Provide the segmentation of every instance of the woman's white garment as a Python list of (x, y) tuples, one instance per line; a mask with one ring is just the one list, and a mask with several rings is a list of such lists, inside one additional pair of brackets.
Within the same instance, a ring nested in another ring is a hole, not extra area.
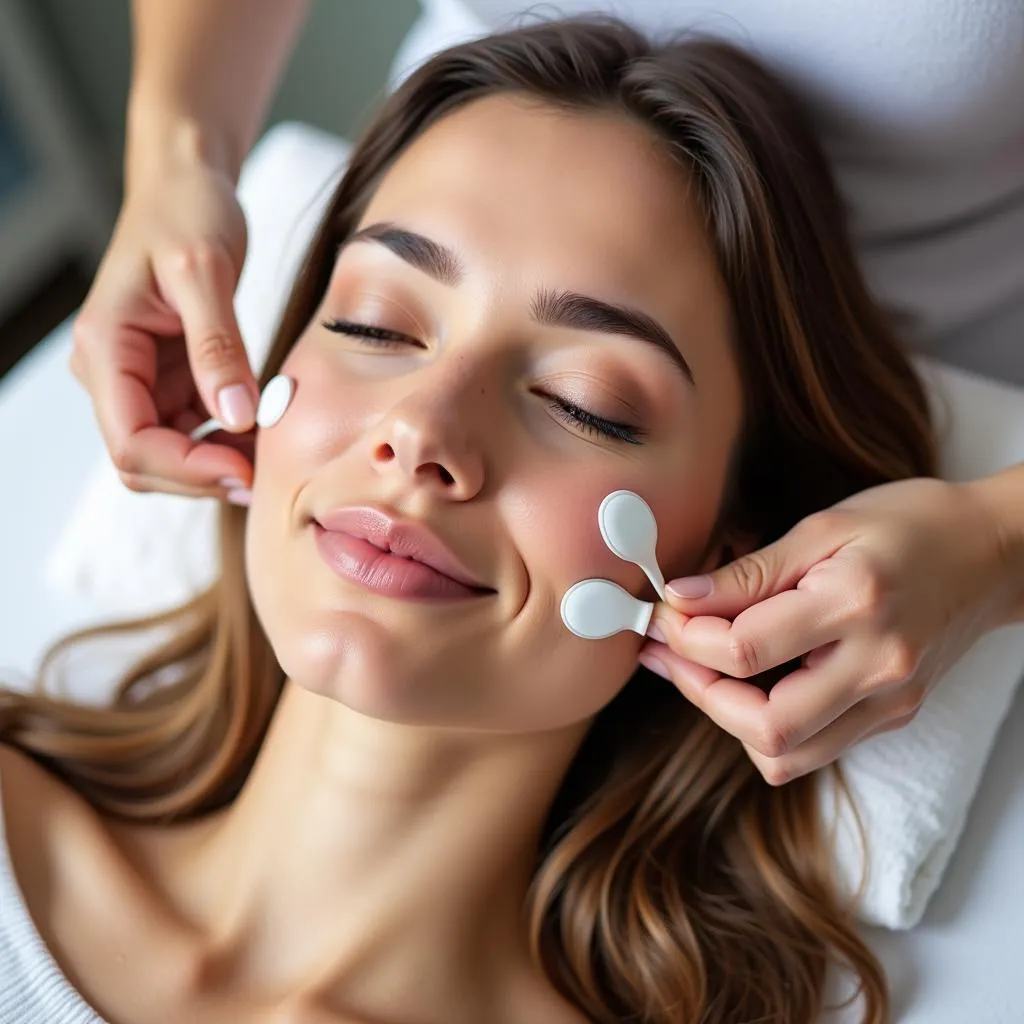
[(397, 58), (393, 80), (430, 53), (461, 38), (539, 18), (601, 11), (619, 14), (654, 37), (689, 27), (727, 37), (759, 55), (799, 92), (811, 112), (846, 199), (859, 260), (875, 296), (886, 305), (913, 317), (906, 339), (932, 357), (998, 379), (1024, 384), (1024, 2), (1020, 0), (639, 0), (571, 0), (534, 4), (504, 0), (423, 0), (424, 14)]

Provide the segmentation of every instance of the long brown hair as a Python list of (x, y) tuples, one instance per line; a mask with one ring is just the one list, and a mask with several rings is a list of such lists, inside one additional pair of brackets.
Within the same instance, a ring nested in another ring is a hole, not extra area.
[[(274, 375), (324, 295), (336, 246), (354, 230), (380, 178), (410, 141), (447, 113), (482, 96), (515, 90), (569, 110), (614, 110), (647, 126), (692, 175), (730, 299), (746, 405), (744, 427), (719, 519), (771, 542), (807, 516), (869, 486), (908, 476), (936, 475), (935, 447), (924, 390), (857, 270), (836, 188), (806, 120), (785, 88), (750, 57), (724, 43), (689, 36), (657, 46), (614, 19), (588, 19), (535, 25), (454, 47), (430, 60), (388, 99), (356, 148), (306, 257), (262, 372), (261, 385)], [(549, 810), (528, 905), (532, 951), (554, 985), (594, 1021), (704, 1024), (811, 1023), (823, 1009), (827, 967), (834, 958), (852, 969), (860, 982), (866, 1023), (889, 1019), (889, 997), (882, 967), (856, 933), (855, 904), (840, 897), (817, 801), (818, 772), (775, 788), (764, 782), (737, 741), (701, 714), (670, 685), (641, 669), (597, 716)], [(143, 822), (184, 822), (230, 804), (244, 784), (282, 690), (283, 674), (252, 610), (242, 569), (245, 510), (224, 504), (219, 521), (221, 575), (208, 591), (163, 614), (74, 633), (45, 653), (34, 694), (0, 691), (0, 738), (33, 757), (109, 816)], [(124, 674), (108, 707), (87, 706), (45, 695), (43, 682), (62, 652), (97, 637), (145, 632), (158, 627), (172, 632)], [(765, 688), (793, 667), (792, 663), (757, 680)]]

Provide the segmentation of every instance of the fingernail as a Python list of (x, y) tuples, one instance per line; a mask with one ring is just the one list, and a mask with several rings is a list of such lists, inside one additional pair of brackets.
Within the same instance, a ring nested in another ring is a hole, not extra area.
[(677, 579), (669, 582), (666, 587), (675, 597), (691, 599), (705, 597), (712, 593), (712, 580), (708, 574)]
[(229, 503), (240, 506), (250, 506), (252, 498), (251, 490), (244, 488), (229, 490), (225, 498)]
[(652, 620), (646, 632), (646, 635), (653, 640), (663, 643), (668, 643), (663, 632), (656, 622)]
[(229, 425), (238, 428), (249, 426), (254, 422), (256, 409), (252, 396), (244, 384), (235, 384), (221, 389), (217, 398), (221, 419)]
[(219, 485), (227, 489), (244, 489), (246, 485), (243, 480), (233, 477), (225, 477), (218, 480)]
[(643, 653), (638, 656), (638, 661), (645, 667), (656, 674), (666, 679), (672, 679), (667, 669), (660, 659), (650, 654)]

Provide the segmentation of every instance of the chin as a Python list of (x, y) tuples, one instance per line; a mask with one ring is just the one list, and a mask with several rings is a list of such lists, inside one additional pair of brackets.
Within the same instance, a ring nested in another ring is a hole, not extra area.
[(332, 611), (327, 621), (266, 632), (276, 656), (287, 677), (297, 686), (335, 701), (364, 716), (399, 724), (440, 727), (479, 724), (465, 721), (473, 702), (457, 696), (462, 688), (451, 685), (455, 675), (450, 668), (416, 656), (415, 644), (401, 641), (363, 613)]
[(329, 622), (313, 623), (308, 619), (303, 627), (293, 622), (267, 634), (279, 662), (289, 679), (304, 689), (338, 701), (358, 712), (376, 717), (390, 717), (405, 704), (401, 693), (409, 687), (402, 686), (395, 670), (395, 657), (388, 649), (392, 644), (379, 626), (360, 613), (333, 611)]

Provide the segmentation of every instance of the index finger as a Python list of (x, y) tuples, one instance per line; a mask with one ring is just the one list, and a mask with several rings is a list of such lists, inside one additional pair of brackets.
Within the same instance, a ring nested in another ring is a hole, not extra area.
[(207, 410), (230, 430), (248, 430), (254, 425), (258, 396), (256, 382), (234, 313), (233, 298), (237, 277), (230, 255), (220, 246), (201, 245), (184, 253), (178, 253), (155, 267), (162, 292), (178, 313), (182, 321), (188, 358), (197, 390)]
[(775, 758), (798, 746), (832, 724), (860, 700), (856, 686), (850, 684), (853, 658), (848, 647), (840, 645), (812, 666), (801, 666), (783, 677), (767, 692), (752, 684), (726, 676), (715, 676), (707, 669), (710, 679), (700, 679), (701, 673), (677, 664), (678, 655), (665, 645), (649, 641), (651, 651), (671, 674), (672, 680), (690, 701), (724, 730), (765, 756)]
[(157, 364), (155, 340), (139, 328), (119, 327), (116, 331), (107, 357), (96, 361), (92, 368), (92, 403), (99, 428), (115, 466), (122, 472), (160, 477), (190, 486), (208, 487), (222, 477), (233, 476), (246, 479), (250, 469), (248, 461), (242, 453), (224, 445), (193, 443), (185, 434), (160, 424), (153, 394)]
[(819, 593), (803, 590), (787, 590), (759, 602), (744, 610), (732, 621), (714, 616), (685, 616), (665, 604), (657, 604), (651, 622), (659, 627), (669, 646), (680, 656), (732, 677), (748, 678), (797, 658), (837, 638), (842, 612)]

